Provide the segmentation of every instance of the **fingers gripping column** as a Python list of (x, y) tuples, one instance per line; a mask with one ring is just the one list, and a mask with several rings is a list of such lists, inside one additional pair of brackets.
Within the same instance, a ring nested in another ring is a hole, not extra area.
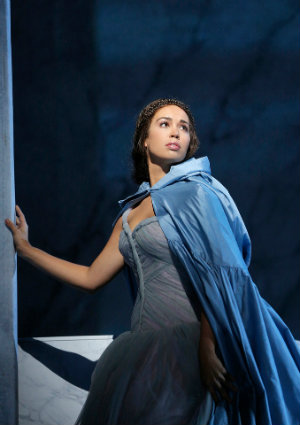
[(0, 125), (0, 213), (1, 220), (0, 231), (0, 376), (1, 380), (0, 391), (0, 424), (16, 425), (18, 421), (17, 373), (17, 319), (16, 274), (16, 259), (11, 235), (4, 222), (4, 218), (8, 217), (14, 222), (15, 199), (14, 184), (13, 149), (12, 82), (11, 59), (10, 28), (10, 7), (9, 0), (2, 0), (0, 4)]

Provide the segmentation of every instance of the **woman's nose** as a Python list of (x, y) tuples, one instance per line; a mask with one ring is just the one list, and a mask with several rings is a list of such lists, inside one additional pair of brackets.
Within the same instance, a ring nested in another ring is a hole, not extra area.
[(179, 138), (179, 129), (175, 126), (171, 128), (171, 137), (174, 137)]

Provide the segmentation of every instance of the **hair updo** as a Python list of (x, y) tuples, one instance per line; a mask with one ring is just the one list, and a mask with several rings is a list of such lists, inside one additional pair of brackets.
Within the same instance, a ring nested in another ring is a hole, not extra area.
[(199, 141), (196, 134), (194, 118), (188, 106), (176, 99), (157, 99), (143, 108), (138, 117), (136, 124), (135, 132), (133, 138), (133, 145), (131, 154), (133, 163), (133, 171), (132, 176), (136, 183), (140, 184), (144, 181), (149, 182), (149, 174), (148, 169), (146, 149), (144, 145), (144, 142), (148, 135), (148, 131), (153, 117), (157, 110), (167, 105), (175, 105), (185, 111), (189, 118), (190, 126), (190, 143), (184, 161), (192, 157), (195, 153), (199, 145)]

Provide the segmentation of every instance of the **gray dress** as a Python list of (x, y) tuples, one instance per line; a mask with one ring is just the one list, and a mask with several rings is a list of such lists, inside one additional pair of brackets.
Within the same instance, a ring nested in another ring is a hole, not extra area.
[(183, 277), (176, 267), (165, 237), (155, 216), (141, 221), (132, 232), (127, 222), (128, 210), (123, 214), (123, 230), (120, 235), (119, 248), (126, 262), (134, 272), (139, 287), (131, 319), (131, 331), (124, 332), (115, 339), (104, 352), (98, 362), (93, 373), (89, 395), (78, 419), (75, 425), (207, 425), (213, 408), (212, 398), (201, 383), (197, 351), (200, 332), (200, 325), (183, 287)]

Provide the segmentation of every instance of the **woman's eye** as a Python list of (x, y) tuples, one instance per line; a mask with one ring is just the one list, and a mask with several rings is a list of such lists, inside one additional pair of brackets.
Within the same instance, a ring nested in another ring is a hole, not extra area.
[(185, 131), (189, 131), (188, 127), (186, 125), (182, 125), (181, 128)]
[(165, 122), (161, 122), (160, 125), (162, 127), (168, 126), (168, 122), (166, 120)]

